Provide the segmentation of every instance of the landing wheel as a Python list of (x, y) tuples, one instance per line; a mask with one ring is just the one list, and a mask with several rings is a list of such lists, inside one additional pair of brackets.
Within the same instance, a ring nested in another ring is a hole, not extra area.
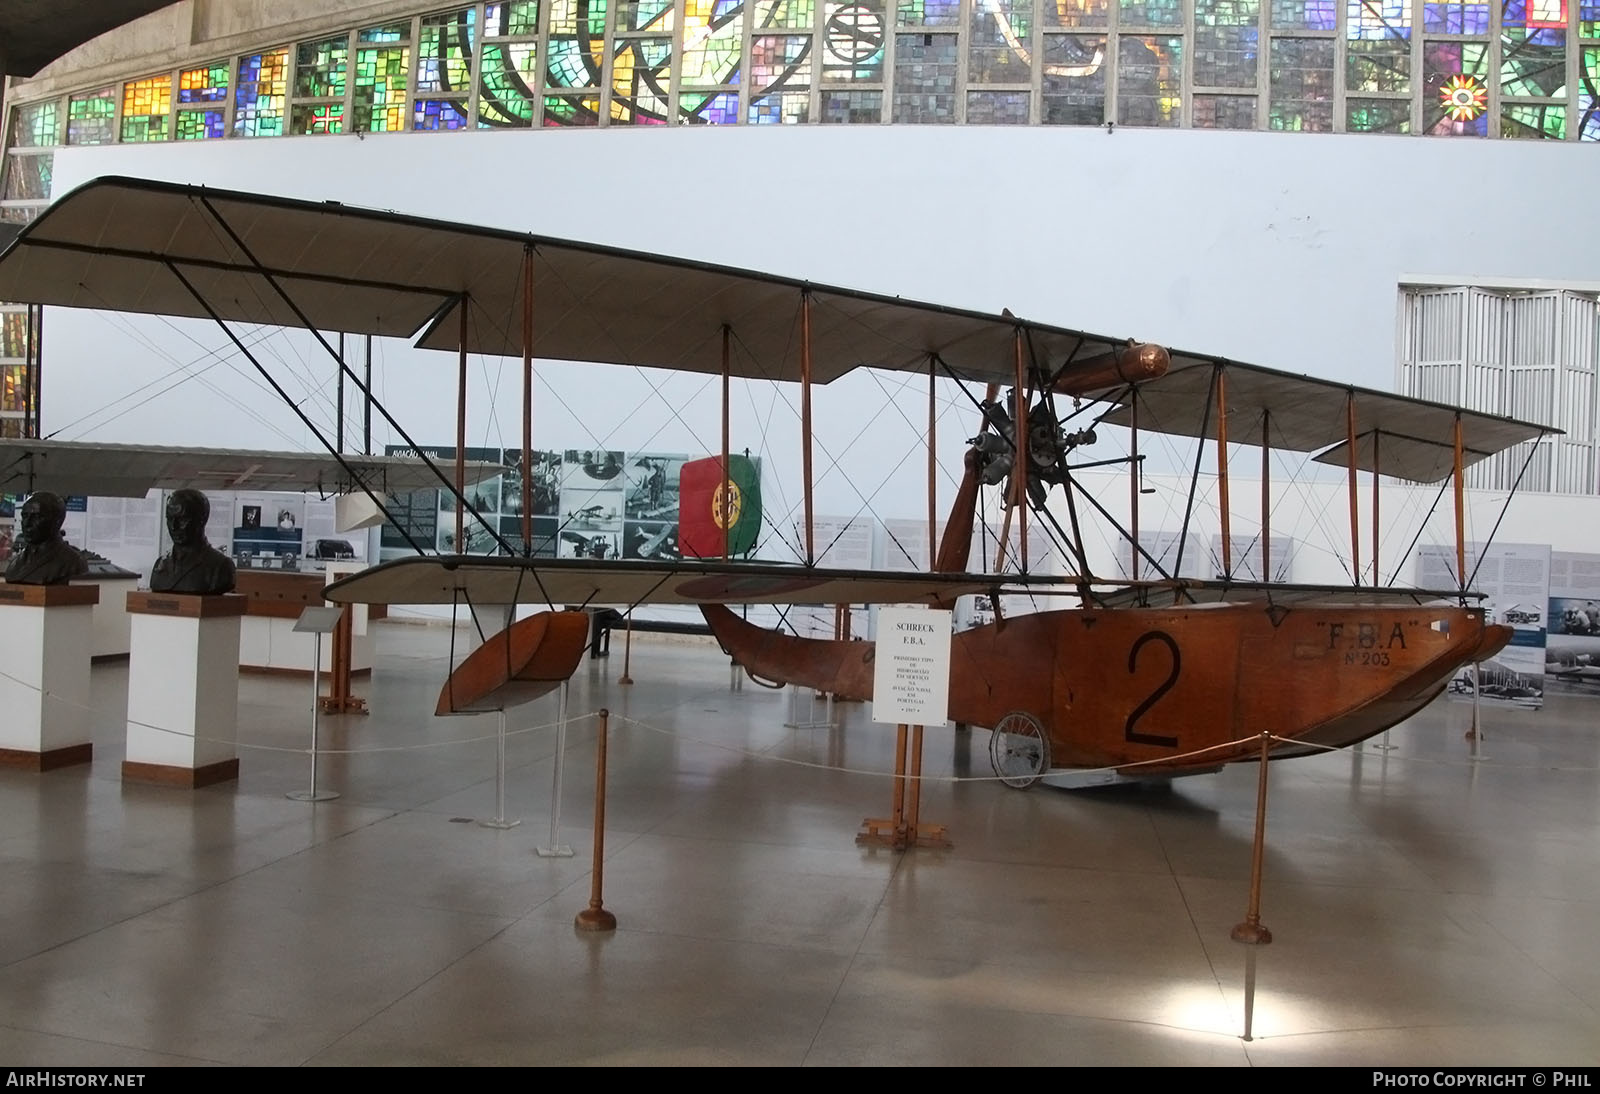
[(1050, 752), (1048, 738), (1039, 720), (1027, 712), (1017, 711), (1006, 714), (993, 728), (990, 740), (991, 763), (996, 774), (1005, 785), (1019, 789), (1030, 788), (1050, 768)]

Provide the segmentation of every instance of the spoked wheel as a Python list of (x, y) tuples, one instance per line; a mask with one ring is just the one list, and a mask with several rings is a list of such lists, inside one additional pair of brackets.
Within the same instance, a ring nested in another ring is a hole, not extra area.
[(991, 763), (996, 774), (1005, 785), (1019, 789), (1030, 788), (1050, 768), (1050, 754), (1048, 738), (1039, 720), (1028, 712), (1017, 711), (1006, 714), (992, 729), (990, 742)]

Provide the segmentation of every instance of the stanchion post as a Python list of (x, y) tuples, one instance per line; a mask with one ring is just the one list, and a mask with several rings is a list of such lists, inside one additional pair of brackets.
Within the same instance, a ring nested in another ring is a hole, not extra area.
[(560, 844), (559, 837), (564, 771), (569, 684), (564, 681), (559, 690), (556, 752), (554, 763), (549, 845), (535, 848), (539, 857), (574, 857), (572, 846)]
[(588, 931), (615, 931), (617, 924), (616, 917), (603, 907), (602, 897), (607, 745), (609, 711), (602, 708), (598, 713), (598, 731), (591, 895), (588, 907), (576, 915), (575, 925), (578, 929)]
[(1260, 895), (1264, 853), (1265, 818), (1268, 784), (1268, 769), (1271, 734), (1263, 731), (1261, 735), (1261, 752), (1259, 760), (1258, 791), (1253, 847), (1249, 904), (1246, 919), (1232, 929), (1230, 936), (1234, 941), (1251, 945), (1263, 945), (1272, 942), (1271, 931), (1260, 923)]

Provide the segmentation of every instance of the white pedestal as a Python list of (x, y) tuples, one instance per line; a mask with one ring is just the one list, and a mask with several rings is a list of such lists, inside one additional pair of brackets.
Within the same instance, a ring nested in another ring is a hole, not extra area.
[(134, 575), (126, 577), (96, 577), (80, 579), (77, 584), (92, 585), (100, 589), (101, 595), (93, 616), (92, 655), (94, 659), (127, 657), (130, 651), (131, 625), (126, 610), (126, 593), (137, 589), (138, 577)]
[(240, 624), (248, 598), (233, 595), (215, 596), (133, 592), (127, 595), (127, 609), (132, 621), (128, 693), (127, 751), (121, 774), (125, 780), (199, 787), (238, 777), (236, 750)]
[[(254, 672), (311, 675), (313, 646), (305, 636), (294, 632), (295, 619), (261, 615), (247, 614), (242, 621), (240, 663), (242, 670)], [(358, 674), (370, 672), (373, 666), (374, 638), (370, 630), (352, 636), (352, 672)], [(333, 642), (323, 642), (322, 646), (320, 671), (325, 674), (332, 670)]]
[(0, 676), (0, 765), (43, 771), (91, 760), (89, 692), (91, 640), (95, 605), (99, 597), (98, 587), (66, 585), (42, 586), (0, 584), (0, 666), (7, 675)]

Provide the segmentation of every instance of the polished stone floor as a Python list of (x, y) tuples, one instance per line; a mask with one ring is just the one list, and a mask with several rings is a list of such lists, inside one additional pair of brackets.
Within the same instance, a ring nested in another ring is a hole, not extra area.
[[(922, 818), (947, 825), (954, 847), (900, 852), (855, 844), (861, 820), (889, 812), (893, 734), (857, 704), (839, 707), (839, 728), (792, 728), (791, 693), (731, 687), (727, 662), (712, 648), (639, 641), (629, 687), (618, 686), (621, 646), (574, 677), (558, 841), (577, 853), (549, 858), (557, 739), (553, 697), (514, 712), (509, 723), (506, 831), (475, 824), (496, 815), (494, 716), (439, 720), (428, 714), (447, 667), (448, 628), (381, 624), (371, 716), (326, 719), (320, 781), (341, 798), (313, 805), (284, 797), (308, 782), (308, 682), (248, 675), (242, 680), (239, 782), (192, 792), (120, 782), (125, 665), (94, 669), (94, 763), (44, 775), (0, 771), (0, 1065), (539, 1065), (1600, 1064), (1600, 700), (1554, 695), (1544, 712), (1489, 711), (1477, 761), (1463, 737), (1471, 707), (1443, 702), (1360, 749), (1273, 765), (1262, 915), (1273, 944), (1246, 948), (1228, 936), (1247, 908), (1256, 777), (1254, 764), (1153, 787), (1011, 791), (990, 779), (986, 731), (927, 733)], [(612, 710), (603, 896), (619, 927), (608, 935), (573, 929), (591, 894), (596, 709)]]

